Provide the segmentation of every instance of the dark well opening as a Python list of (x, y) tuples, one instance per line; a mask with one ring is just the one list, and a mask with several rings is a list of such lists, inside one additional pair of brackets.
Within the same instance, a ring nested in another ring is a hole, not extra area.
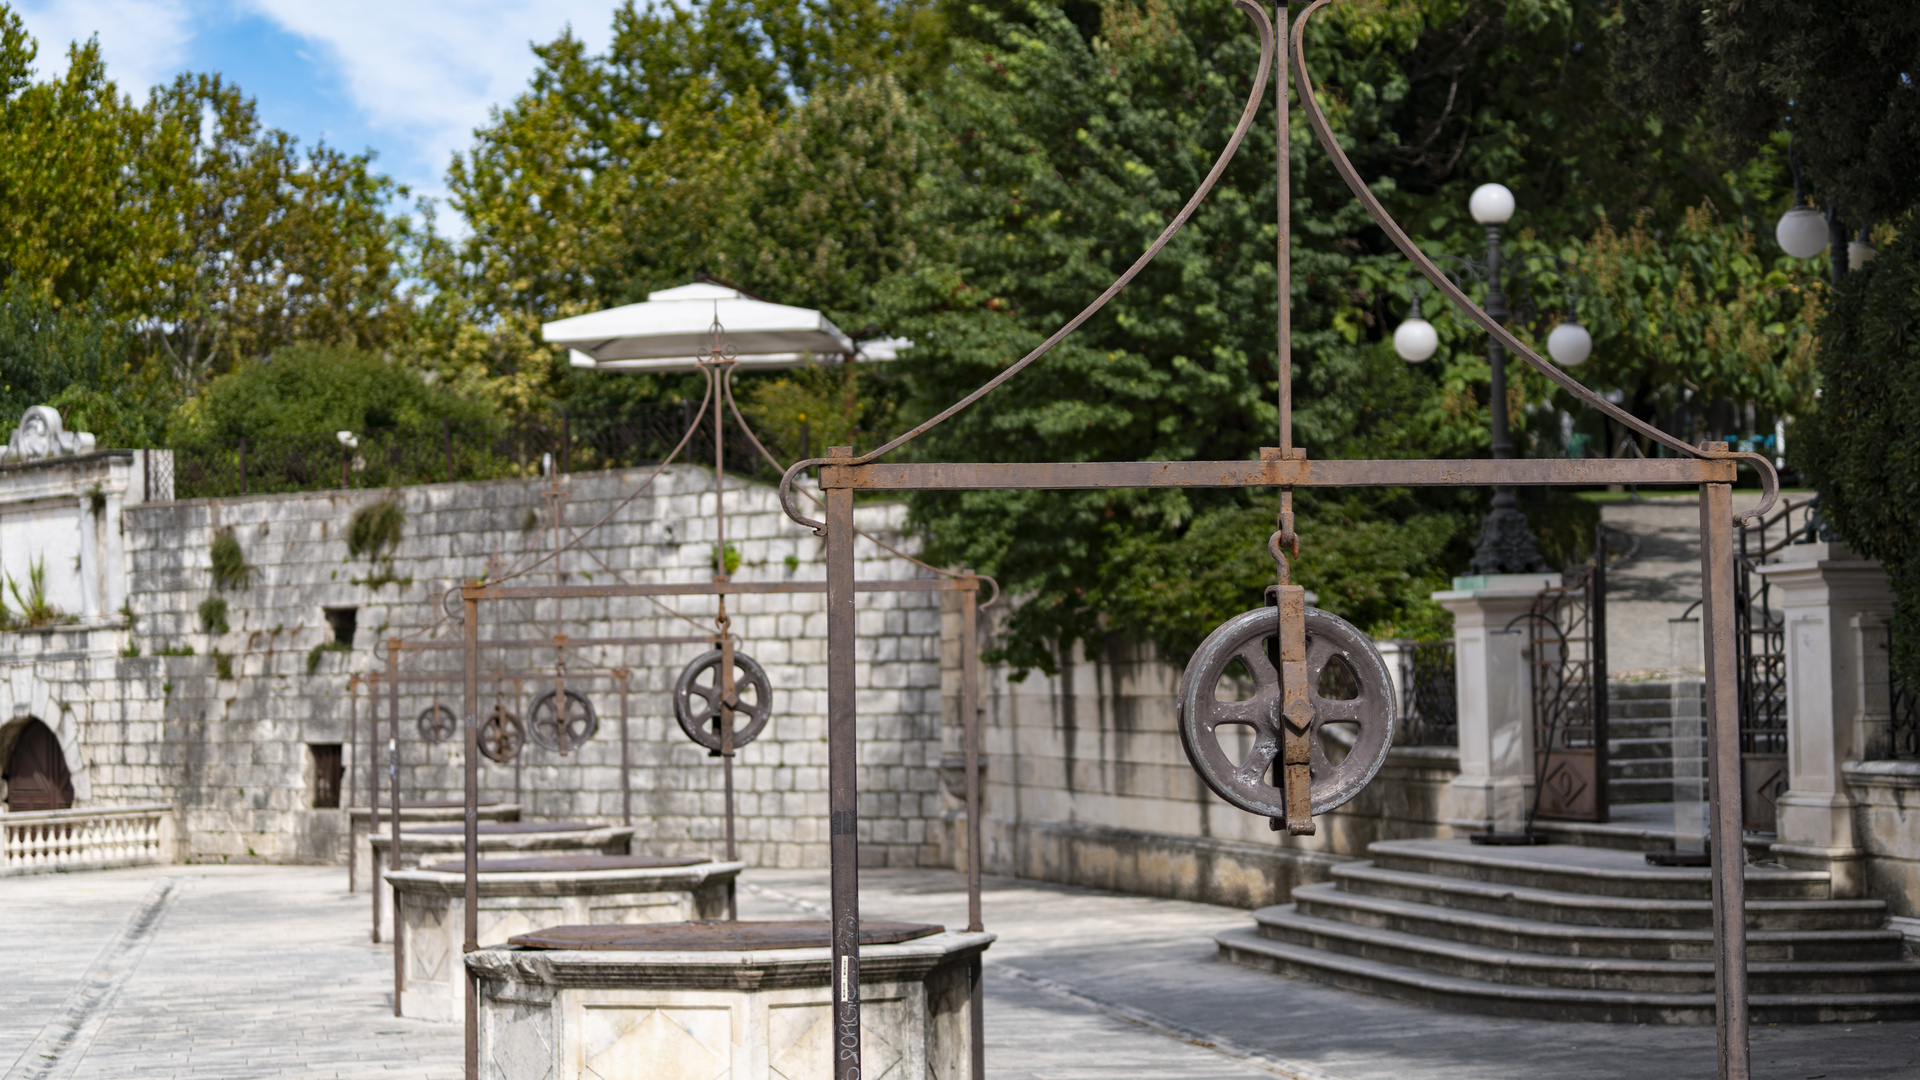
[(357, 607), (331, 607), (322, 609), (333, 634), (334, 641), (338, 644), (351, 648), (357, 627)]
[(344, 772), (344, 765), (341, 744), (308, 744), (312, 762), (312, 807), (318, 809), (330, 809), (339, 808)]

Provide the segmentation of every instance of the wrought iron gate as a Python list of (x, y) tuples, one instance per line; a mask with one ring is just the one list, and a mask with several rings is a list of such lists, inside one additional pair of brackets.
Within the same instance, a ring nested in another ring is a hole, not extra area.
[(1609, 819), (1605, 593), (1605, 551), (1603, 536), (1593, 564), (1564, 573), (1562, 585), (1540, 591), (1529, 613), (1529, 659), (1532, 677), (1532, 713), (1536, 768), (1535, 817), (1603, 822)]
[(1757, 569), (1793, 542), (1814, 539), (1819, 528), (1816, 500), (1787, 501), (1777, 514), (1737, 533), (1736, 572), (1736, 642), (1738, 669), (1744, 824), (1747, 831), (1771, 833), (1777, 828), (1776, 802), (1788, 786), (1785, 628), (1783, 612), (1773, 606), (1770, 580)]

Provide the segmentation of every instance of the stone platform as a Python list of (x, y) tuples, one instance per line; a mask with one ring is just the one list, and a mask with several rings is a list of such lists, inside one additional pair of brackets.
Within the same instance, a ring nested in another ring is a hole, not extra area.
[[(359, 892), (368, 889), (373, 880), (371, 835), (390, 835), (390, 809), (384, 805), (376, 809), (358, 807), (347, 810), (349, 833), (348, 891)], [(411, 831), (416, 827), (463, 823), (465, 803), (458, 801), (402, 803), (400, 814), (403, 831)], [(519, 822), (522, 807), (515, 803), (481, 804), (477, 809), (481, 823)]]
[[(697, 923), (634, 928), (625, 938), (600, 928), (560, 927), (515, 939), (570, 946), (556, 949), (490, 948), (466, 956), (467, 965), (480, 981), (482, 1077), (492, 1080), (539, 1076), (567, 1080), (622, 1076), (827, 1080), (832, 1075), (833, 1028), (827, 922)], [(862, 934), (884, 942), (861, 946), (863, 1075), (888, 1080), (958, 1080), (970, 1074), (970, 975), (994, 934), (946, 932), (933, 925), (864, 923)], [(768, 936), (819, 943), (785, 948), (737, 948)], [(756, 935), (755, 928), (785, 928), (780, 934)]]
[[(545, 855), (629, 855), (633, 828), (626, 826), (610, 826), (576, 822), (498, 822), (479, 825), (479, 847), (482, 858)], [(390, 834), (371, 837), (373, 875), (382, 876), (387, 869), (403, 869), (465, 857), (464, 825), (426, 826), (402, 831), (400, 866), (389, 867)], [(389, 928), (381, 888), (371, 891), (374, 942), (382, 941)]]
[[(591, 855), (480, 860), (478, 942), (484, 947), (504, 944), (515, 935), (555, 924), (636, 924), (724, 918), (728, 890), (744, 864), (687, 858)], [(432, 1020), (458, 1020), (463, 1014), (463, 982), (448, 976), (457, 969), (465, 936), (465, 875), (459, 860), (385, 874), (398, 893), (404, 933), (405, 969), (402, 1014)]]
[[(1331, 882), (1294, 889), (1294, 902), (1254, 912), (1255, 926), (1215, 935), (1222, 957), (1246, 965), (1455, 1010), (1540, 1019), (1666, 1024), (1714, 1023), (1711, 890), (1709, 869), (1647, 866), (1642, 852), (1556, 844), (1503, 848), (1476, 847), (1464, 840), (1376, 841), (1367, 860), (1335, 867)], [(1750, 1003), (1755, 1024), (1920, 1019), (1920, 964), (1904, 959), (1902, 933), (1887, 927), (1887, 906), (1879, 900), (1833, 898), (1828, 873), (1749, 864), (1746, 874)]]

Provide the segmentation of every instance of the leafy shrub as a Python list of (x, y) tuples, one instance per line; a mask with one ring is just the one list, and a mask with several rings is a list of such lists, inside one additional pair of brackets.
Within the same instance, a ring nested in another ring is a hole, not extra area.
[(204, 631), (211, 634), (223, 634), (229, 632), (229, 626), (226, 618), (228, 610), (226, 600), (216, 596), (210, 596), (203, 600), (198, 607), (198, 615)]
[(370, 560), (389, 558), (403, 536), (405, 514), (396, 499), (388, 498), (362, 507), (354, 512), (350, 520), (348, 532), (348, 550), (351, 557), (365, 556)]
[(222, 680), (230, 681), (234, 679), (233, 666), (233, 657), (219, 650), (212, 650), (209, 655), (213, 663), (217, 677)]
[(306, 669), (308, 675), (315, 675), (324, 656), (330, 653), (349, 653), (352, 649), (346, 644), (338, 641), (330, 640), (313, 647), (308, 653)]
[(214, 587), (219, 590), (244, 588), (251, 579), (253, 568), (246, 562), (244, 554), (232, 529), (228, 527), (216, 530), (211, 545), (211, 567)]

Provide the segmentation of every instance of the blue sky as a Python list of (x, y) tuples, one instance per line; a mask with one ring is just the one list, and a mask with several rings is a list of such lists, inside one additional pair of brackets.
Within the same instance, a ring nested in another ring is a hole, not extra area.
[[(65, 70), (67, 42), (98, 34), (110, 74), (123, 91), (142, 101), (150, 87), (186, 71), (219, 71), (257, 100), (264, 122), (294, 134), (307, 144), (321, 140), (348, 151), (376, 150), (378, 168), (426, 196), (442, 196), (449, 155), (470, 145), (472, 129), (487, 122), (489, 109), (507, 103), (524, 88), (535, 64), (529, 44), (552, 39), (568, 25), (596, 51), (605, 48), (615, 0), (15, 0), (11, 4), (40, 44), (38, 66), (43, 77)], [(456, 226), (442, 214), (443, 228)]]

